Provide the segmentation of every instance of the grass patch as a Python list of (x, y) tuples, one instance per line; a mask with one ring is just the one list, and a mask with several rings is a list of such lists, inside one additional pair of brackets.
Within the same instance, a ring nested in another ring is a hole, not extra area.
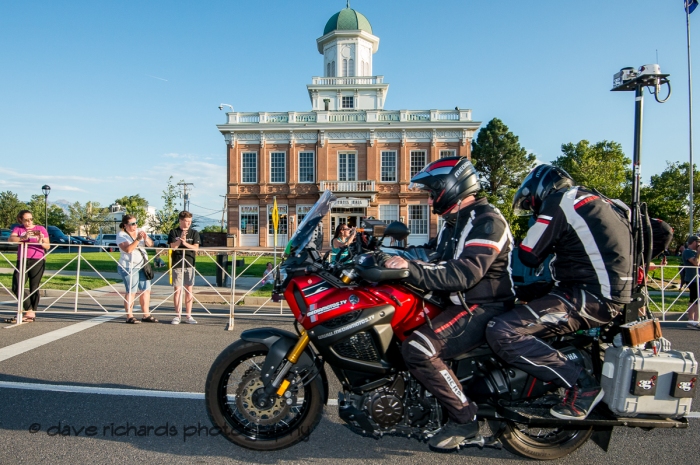
[[(55, 276), (49, 280), (50, 276), (44, 276), (42, 279), (42, 284), (47, 282), (49, 283), (43, 285), (41, 289), (67, 290), (76, 283), (75, 277), (69, 276)], [(88, 277), (81, 277), (79, 282), (87, 291), (106, 286), (107, 282), (100, 278)], [(0, 274), (0, 282), (9, 289), (11, 289), (12, 281), (12, 274)], [(107, 279), (108, 282), (114, 284), (119, 283), (122, 281)]]
[[(671, 312), (677, 312), (681, 313), (686, 311), (689, 305), (687, 293), (678, 298), (675, 304), (669, 307), (676, 298), (675, 293), (670, 295), (665, 295), (664, 302), (666, 306), (666, 311)], [(652, 312), (656, 312), (661, 311), (662, 307), (662, 302), (661, 295), (652, 295), (648, 298), (656, 304), (656, 306), (650, 303), (649, 308)]]
[[(80, 266), (82, 271), (93, 271), (92, 266), (99, 272), (117, 272), (117, 262), (120, 256), (120, 252), (83, 252)], [(46, 270), (59, 270), (66, 266), (65, 271), (77, 271), (77, 253), (52, 252), (46, 259)], [(267, 262), (273, 262), (273, 256), (264, 256), (260, 257), (250, 256), (242, 257), (236, 257), (245, 261), (246, 266), (251, 265), (245, 272), (244, 276), (263, 277)], [(216, 256), (199, 255), (196, 260), (196, 268), (203, 276), (212, 276), (216, 274), (217, 269)], [(0, 257), (0, 267), (8, 268), (16, 263), (16, 253), (3, 253), (7, 260)], [(243, 269), (238, 266), (235, 271), (239, 276)], [(161, 255), (167, 263), (167, 252)], [(156, 253), (149, 250), (149, 257), (153, 257)], [(233, 257), (229, 255), (229, 268)], [(86, 260), (93, 266), (87, 265)]]
[(266, 284), (262, 286), (261, 287), (254, 290), (248, 294), (249, 296), (260, 297), (271, 297), (272, 291), (274, 286), (271, 284)]

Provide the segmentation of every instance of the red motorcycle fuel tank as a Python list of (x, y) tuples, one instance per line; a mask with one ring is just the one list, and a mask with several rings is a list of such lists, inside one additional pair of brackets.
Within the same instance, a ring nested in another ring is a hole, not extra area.
[[(404, 340), (412, 330), (425, 323), (423, 312), (423, 301), (401, 285), (383, 285), (360, 287), (337, 288), (318, 276), (310, 275), (292, 278), (284, 294), (285, 299), (289, 304), (295, 319), (307, 330), (334, 318), (350, 312), (366, 309), (383, 305), (391, 305), (396, 309), (392, 321), (392, 327), (399, 340)], [(425, 303), (425, 310), (429, 317), (437, 316), (441, 310), (433, 304)]]

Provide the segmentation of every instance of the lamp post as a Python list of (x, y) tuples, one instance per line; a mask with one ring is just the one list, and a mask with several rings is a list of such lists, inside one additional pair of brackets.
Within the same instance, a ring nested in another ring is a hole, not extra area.
[(48, 231), (48, 208), (47, 204), (48, 200), (48, 196), (51, 190), (51, 189), (49, 185), (45, 185), (43, 186), (42, 187), (42, 191), (45, 197), (45, 227)]

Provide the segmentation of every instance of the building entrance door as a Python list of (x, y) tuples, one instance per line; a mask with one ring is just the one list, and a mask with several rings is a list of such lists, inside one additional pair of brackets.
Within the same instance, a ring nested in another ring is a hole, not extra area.
[(345, 224), (351, 227), (359, 227), (362, 218), (366, 216), (364, 208), (350, 208), (346, 209), (340, 208), (334, 208), (331, 212), (331, 238), (332, 238), (338, 225), (341, 224)]

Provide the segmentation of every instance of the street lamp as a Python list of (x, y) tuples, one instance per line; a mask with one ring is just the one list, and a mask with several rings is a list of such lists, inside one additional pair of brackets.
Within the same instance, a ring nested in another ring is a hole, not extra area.
[(48, 196), (51, 190), (50, 186), (49, 185), (46, 185), (42, 186), (42, 191), (45, 197), (45, 226), (48, 231), (48, 209), (47, 204), (48, 200)]

